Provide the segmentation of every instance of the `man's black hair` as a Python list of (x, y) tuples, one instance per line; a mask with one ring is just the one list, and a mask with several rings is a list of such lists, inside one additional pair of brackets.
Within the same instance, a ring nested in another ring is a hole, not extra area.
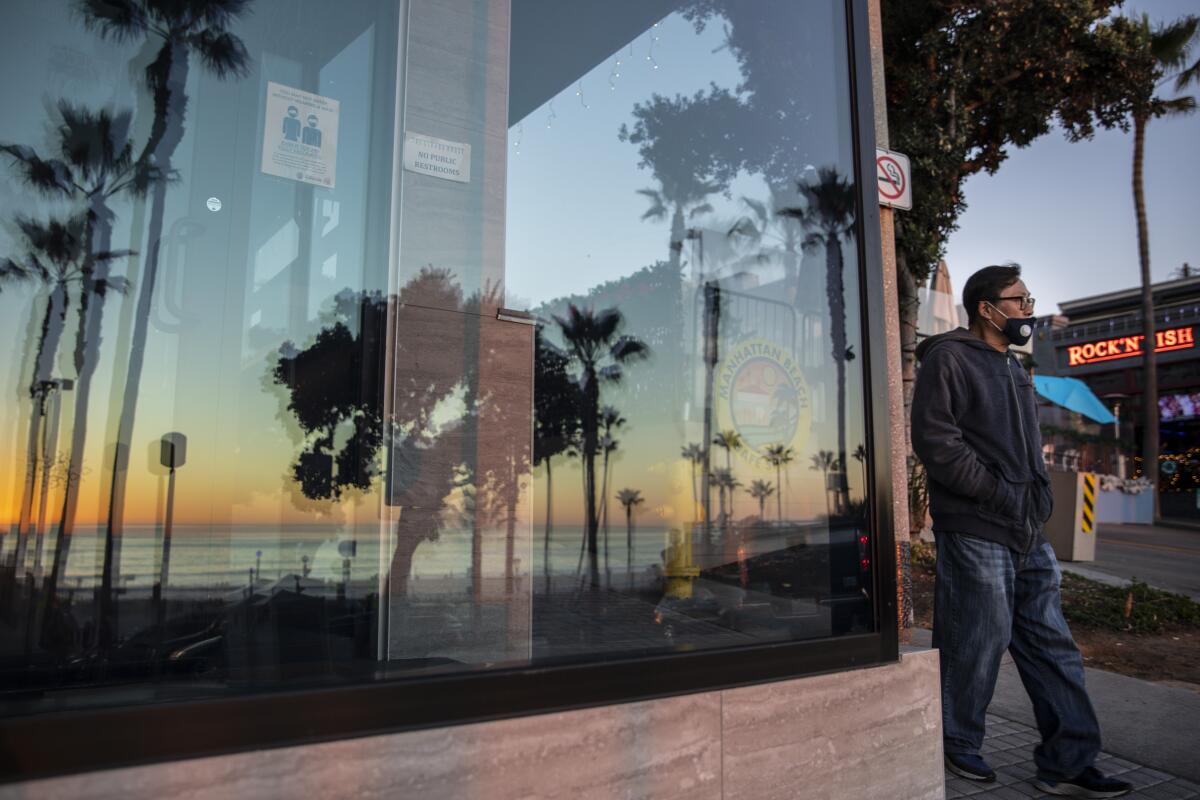
[(996, 265), (984, 267), (970, 276), (964, 285), (962, 298), (968, 317), (968, 324), (974, 324), (978, 316), (978, 306), (980, 301), (995, 301), (1006, 289), (1020, 280), (1021, 268), (1019, 264), (1011, 263), (1004, 265)]

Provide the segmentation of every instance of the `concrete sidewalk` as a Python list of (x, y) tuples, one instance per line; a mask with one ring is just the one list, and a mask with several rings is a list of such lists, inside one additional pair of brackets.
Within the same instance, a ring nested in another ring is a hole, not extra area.
[[(1132, 796), (1152, 798), (1200, 798), (1200, 762), (1195, 753), (1200, 740), (1200, 693), (1085, 667), (1087, 687), (1101, 724), (1104, 746), (1103, 755), (1096, 765), (1107, 774), (1119, 774), (1138, 788)], [(983, 754), (1001, 776), (995, 784), (980, 784), (948, 776), (946, 798), (1023, 798), (1044, 796), (1031, 783), (1034, 773), (1032, 750), (1039, 740), (1032, 708), (1011, 658), (1005, 655), (989, 712), (987, 736)], [(931, 632), (923, 629), (913, 629), (913, 646), (930, 647)]]

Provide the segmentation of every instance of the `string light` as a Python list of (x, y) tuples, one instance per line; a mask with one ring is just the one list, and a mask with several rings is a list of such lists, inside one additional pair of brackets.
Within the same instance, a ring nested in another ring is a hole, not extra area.
[(523, 122), (519, 122), (516, 127), (516, 137), (514, 143), (514, 149), (515, 155), (520, 156), (520, 149), (523, 137)]
[(548, 130), (553, 127), (553, 123), (557, 116), (554, 106), (553, 99), (548, 102), (549, 117), (548, 115), (546, 126)]
[(609, 73), (608, 80), (610, 91), (615, 91), (616, 87), (615, 80), (620, 77), (620, 72), (621, 60), (619, 56), (615, 58), (614, 63)]
[(657, 22), (653, 24), (651, 31), (651, 38), (648, 52), (645, 59), (650, 62), (652, 66), (652, 69), (656, 70), (660, 67), (654, 56), (654, 49), (656, 44), (660, 38), (656, 33), (660, 23)]
[(575, 93), (577, 97), (579, 97), (581, 106), (586, 110), (591, 107), (584, 101), (583, 97), (583, 93), (582, 80), (580, 80), (577, 85), (577, 88)]

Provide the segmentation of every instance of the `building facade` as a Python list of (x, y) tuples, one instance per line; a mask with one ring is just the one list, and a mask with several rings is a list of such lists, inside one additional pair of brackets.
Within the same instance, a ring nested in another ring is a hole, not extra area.
[[(4, 401), (0, 408), (0, 737), (6, 792), (43, 778), (78, 796), (155, 796), (217, 770), (229, 792), (422, 790), (435, 796), (615, 793), (762, 796), (794, 790), (798, 776), (836, 795), (904, 785), (934, 795), (941, 789), (935, 660), (898, 657), (892, 470), (898, 353), (893, 336), (871, 336), (895, 311), (875, 195), (871, 9), (863, 0), (781, 5), (697, 0), (605, 4), (538, 0), (356, 0), (352, 2), (196, 2), (165, 6), (19, 2), (6, 11), (6, 85), (0, 191), (0, 324)], [(838, 757), (813, 748), (836, 740)]]
[[(1142, 392), (1144, 352), (1147, 346), (1143, 332), (1140, 287), (1060, 303), (1063, 316), (1039, 326), (1034, 342), (1033, 358), (1040, 373), (1081, 379), (1112, 409), (1118, 421), (1113, 425), (1094, 427), (1090, 440), (1095, 463), (1078, 463), (1078, 468), (1118, 472), (1122, 461), (1128, 478), (1148, 474), (1141, 459), (1144, 412)], [(1158, 474), (1162, 517), (1195, 522), (1200, 517), (1200, 353), (1196, 339), (1200, 322), (1200, 278), (1186, 277), (1154, 285), (1160, 443)]]

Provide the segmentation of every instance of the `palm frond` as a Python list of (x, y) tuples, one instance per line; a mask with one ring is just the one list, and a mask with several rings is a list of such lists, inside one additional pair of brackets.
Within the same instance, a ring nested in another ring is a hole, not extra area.
[(249, 12), (251, 5), (251, 0), (188, 0), (192, 17), (199, 24), (210, 27), (225, 27), (232, 23), (237, 17)]
[(69, 196), (75, 190), (70, 169), (67, 164), (57, 159), (43, 159), (31, 147), (11, 144), (0, 144), (0, 151), (9, 156), (16, 166), (19, 176), (24, 183), (45, 195), (57, 197)]
[(3, 291), (3, 287), (5, 283), (15, 283), (28, 281), (34, 277), (33, 271), (26, 265), (17, 262), (9, 258), (0, 259), (0, 291)]
[(133, 114), (127, 110), (114, 113), (106, 109), (92, 110), (63, 100), (58, 107), (61, 120), (57, 130), (60, 153), (64, 161), (89, 181), (105, 180), (121, 175), (132, 166), (132, 147), (129, 138)]
[(210, 27), (202, 30), (189, 38), (189, 42), (193, 45), (198, 56), (207, 69), (220, 79), (235, 77), (244, 77), (249, 73), (250, 58), (244, 44), (240, 38), (233, 34), (215, 27)]
[(122, 249), (118, 250), (107, 250), (96, 253), (93, 257), (97, 262), (106, 262), (123, 259), (137, 254), (137, 250), (127, 249)]
[(125, 42), (142, 37), (151, 24), (141, 3), (130, 0), (75, 0), (74, 10), (81, 19), (85, 28), (98, 33), (101, 37), (117, 43)]
[(105, 297), (109, 290), (115, 291), (119, 294), (125, 294), (129, 289), (131, 284), (126, 278), (117, 276), (93, 281), (93, 288), (95, 293), (101, 297)]
[(1197, 103), (1196, 98), (1189, 96), (1183, 96), (1159, 102), (1159, 116), (1185, 116), (1194, 113), (1197, 109)]
[(19, 216), (16, 220), (17, 228), (28, 244), (31, 257), (35, 254), (42, 254), (53, 264), (65, 265), (83, 258), (85, 221), (81, 216), (63, 222), (58, 219), (50, 219), (46, 223), (30, 217)]
[(1151, 54), (1157, 62), (1169, 70), (1183, 69), (1188, 57), (1190, 46), (1196, 34), (1200, 18), (1189, 16), (1172, 22), (1156, 26), (1151, 35), (1149, 44)]
[(624, 363), (647, 358), (650, 354), (650, 349), (648, 345), (640, 340), (629, 336), (621, 336), (613, 345), (610, 351), (613, 359), (620, 363)]
[(613, 337), (623, 320), (623, 315), (617, 308), (607, 308), (597, 312), (593, 312), (594, 337), (599, 342), (608, 342)]
[(1176, 91), (1184, 91), (1193, 84), (1200, 83), (1200, 57), (1197, 60), (1177, 75), (1174, 85)]
[(642, 220), (652, 219), (655, 220), (663, 219), (667, 215), (668, 209), (665, 203), (662, 193), (656, 190), (647, 188), (635, 190), (640, 194), (646, 196), (651, 202), (651, 206), (641, 217)]

